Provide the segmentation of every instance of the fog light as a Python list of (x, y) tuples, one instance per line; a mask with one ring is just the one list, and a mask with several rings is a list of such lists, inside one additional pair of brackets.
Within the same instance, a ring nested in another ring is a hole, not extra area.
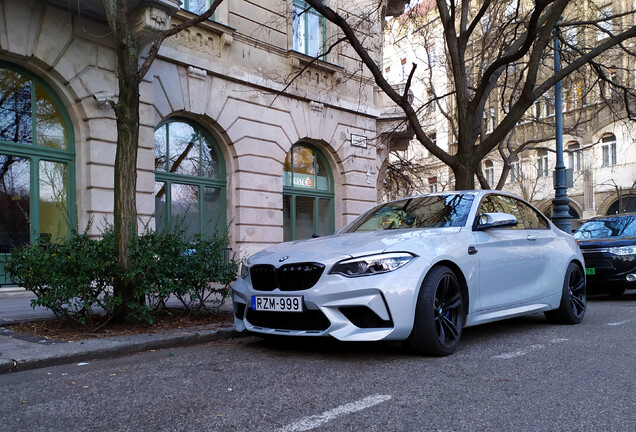
[(632, 273), (633, 274), (629, 274), (626, 276), (626, 280), (629, 282), (636, 282), (636, 274)]

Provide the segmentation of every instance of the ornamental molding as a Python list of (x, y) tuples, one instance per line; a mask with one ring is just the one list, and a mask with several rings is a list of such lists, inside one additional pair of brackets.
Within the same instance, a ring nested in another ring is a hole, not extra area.
[(342, 79), (340, 72), (344, 70), (343, 67), (318, 59), (306, 55), (293, 50), (287, 52), (288, 61), (289, 67), (298, 74), (297, 80), (301, 83), (310, 86), (316, 86), (326, 88), (332, 87), (340, 83)]
[(177, 45), (208, 55), (218, 55), (221, 45), (219, 36), (213, 33), (209, 32), (197, 27), (193, 27), (184, 30), (176, 34), (169, 39), (173, 40)]
[(311, 101), (310, 103), (310, 107), (312, 111), (323, 112), (324, 108), (324, 104), (319, 102)]
[(132, 30), (139, 42), (140, 46), (150, 43), (158, 32), (168, 29), (170, 24), (170, 16), (169, 11), (161, 7), (151, 6), (150, 6), (137, 9), (130, 18), (130, 25)]
[[(170, 38), (175, 43), (180, 46), (208, 55), (220, 56), (223, 49), (227, 50), (233, 44), (235, 29), (212, 20), (208, 20), (183, 30)], [(180, 10), (174, 18), (172, 26), (174, 26), (195, 16), (194, 14), (184, 10)]]
[(188, 66), (187, 70), (188, 74), (188, 76), (196, 79), (203, 80), (207, 77), (207, 72), (206, 70), (197, 68), (193, 66)]

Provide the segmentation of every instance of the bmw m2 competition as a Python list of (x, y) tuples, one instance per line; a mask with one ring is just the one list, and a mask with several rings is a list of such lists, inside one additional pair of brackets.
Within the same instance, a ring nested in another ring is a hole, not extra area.
[(284, 335), (313, 337), (328, 336), (343, 341), (404, 340), (417, 354), (449, 355), (457, 348), (464, 327), (543, 311), (550, 321), (575, 324), (582, 320), (586, 309), (585, 267), (581, 252), (572, 236), (562, 232), (528, 203), (513, 195), (497, 191), (465, 191), (416, 196), (378, 205), (363, 214), (332, 236), (285, 243), (270, 247), (252, 256), (243, 263), (238, 280), (232, 288), (236, 329), (267, 335)]

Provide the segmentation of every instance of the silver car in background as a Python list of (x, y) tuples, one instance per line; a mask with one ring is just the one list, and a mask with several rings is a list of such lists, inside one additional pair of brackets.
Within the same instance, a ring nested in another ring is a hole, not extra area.
[(541, 312), (551, 321), (565, 323), (580, 323), (586, 310), (585, 268), (582, 254), (574, 239), (557, 228), (530, 204), (513, 195), (498, 191), (461, 191), (411, 197), (379, 205), (367, 211), (333, 236), (285, 243), (269, 247), (243, 262), (240, 276), (233, 288), (235, 328), (263, 335), (329, 336), (342, 341), (404, 340), (417, 354), (449, 355), (457, 348), (463, 328), (502, 319)]

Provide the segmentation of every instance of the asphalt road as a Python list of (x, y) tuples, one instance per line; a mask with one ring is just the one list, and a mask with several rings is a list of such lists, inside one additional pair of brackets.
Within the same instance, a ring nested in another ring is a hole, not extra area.
[(632, 292), (619, 302), (601, 298), (590, 300), (585, 321), (577, 326), (551, 325), (540, 315), (466, 329), (459, 350), (447, 358), (414, 357), (395, 345), (326, 343), (313, 340), (266, 343), (256, 336), (180, 349), (151, 352), (121, 358), (22, 372), (0, 376), (0, 431), (96, 430), (141, 431), (402, 431), (456, 430), (465, 431), (636, 431), (636, 294)]

